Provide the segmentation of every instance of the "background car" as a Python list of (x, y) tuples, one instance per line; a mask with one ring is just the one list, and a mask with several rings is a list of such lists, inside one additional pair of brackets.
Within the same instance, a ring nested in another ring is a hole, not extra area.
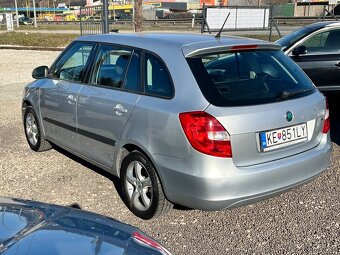
[(19, 20), (19, 24), (24, 25), (33, 25), (33, 20), (31, 18), (25, 17), (20, 17)]
[(80, 37), (68, 46), (50, 68), (41, 65), (32, 72), (37, 80), (25, 87), (22, 105), (24, 129), (29, 146), (35, 151), (43, 151), (51, 148), (51, 142), (120, 177), (124, 201), (130, 210), (140, 218), (149, 219), (162, 215), (171, 209), (173, 204), (204, 210), (217, 210), (245, 205), (287, 190), (314, 178), (327, 168), (330, 162), (331, 144), (329, 133), (329, 115), (324, 96), (320, 93), (295, 63), (283, 53), (277, 44), (253, 39), (230, 37), (216, 38), (208, 35), (153, 33), (134, 33), (87, 36)]
[(121, 255), (170, 255), (170, 253), (156, 241), (135, 227), (125, 224), (104, 216), (72, 208), (25, 200), (0, 197), (0, 253), (4, 255), (11, 254), (21, 255), (25, 254), (30, 255), (37, 255), (41, 254), (58, 255), (80, 254), (85, 255), (110, 254)]
[(340, 91), (340, 22), (334, 22), (328, 21), (326, 22), (319, 22), (305, 26), (292, 33), (287, 35), (276, 41), (278, 43), (282, 46), (282, 50), (289, 56), (303, 69), (320, 91), (324, 92), (329, 91)]

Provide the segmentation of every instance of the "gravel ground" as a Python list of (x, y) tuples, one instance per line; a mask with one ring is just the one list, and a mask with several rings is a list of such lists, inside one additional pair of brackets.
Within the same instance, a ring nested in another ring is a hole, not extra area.
[[(340, 125), (340, 114), (333, 110), (332, 123), (333, 154), (330, 169), (313, 181), (304, 186), (263, 202), (235, 209), (216, 212), (206, 212), (176, 208), (164, 217), (149, 221), (142, 221), (132, 215), (122, 202), (118, 192), (119, 186), (116, 178), (59, 149), (41, 153), (36, 153), (30, 150), (25, 140), (21, 120), (21, 95), (24, 85), (31, 80), (31, 72), (34, 67), (45, 64), (50, 65), (59, 52), (0, 50), (0, 177), (0, 195), (34, 200), (63, 205), (77, 204), (83, 209), (103, 214), (136, 226), (158, 240), (174, 254), (336, 254), (340, 254), (340, 186), (340, 156), (340, 140), (338, 132)], [(339, 108), (338, 104), (331, 102), (331, 108)]]

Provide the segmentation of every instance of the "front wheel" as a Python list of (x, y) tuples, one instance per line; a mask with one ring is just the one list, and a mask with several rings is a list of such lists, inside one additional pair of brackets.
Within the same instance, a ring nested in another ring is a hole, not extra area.
[(25, 110), (24, 115), (24, 125), (25, 135), (28, 143), (30, 147), (33, 151), (44, 151), (50, 149), (51, 147), (50, 143), (44, 139), (42, 135), (41, 130), (38, 119), (32, 107), (28, 106)]
[(155, 218), (167, 212), (172, 208), (172, 204), (166, 199), (160, 182), (152, 163), (141, 153), (137, 151), (133, 151), (124, 158), (121, 169), (121, 181), (125, 202), (132, 213), (143, 219), (148, 219)]

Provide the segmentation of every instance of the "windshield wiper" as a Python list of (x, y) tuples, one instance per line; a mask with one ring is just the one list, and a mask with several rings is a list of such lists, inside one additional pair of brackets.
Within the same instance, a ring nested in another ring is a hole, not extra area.
[(278, 97), (277, 98), (278, 101), (285, 100), (287, 99), (295, 96), (306, 92), (312, 91), (315, 89), (300, 89), (302, 90), (291, 91), (293, 92), (286, 91), (282, 91)]

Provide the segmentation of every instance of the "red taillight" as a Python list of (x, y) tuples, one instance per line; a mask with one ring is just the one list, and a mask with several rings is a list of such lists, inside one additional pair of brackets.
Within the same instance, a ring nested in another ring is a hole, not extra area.
[(253, 50), (258, 48), (258, 45), (238, 45), (231, 47), (230, 51), (240, 51), (245, 50), (243, 51), (248, 50)]
[(155, 241), (148, 237), (144, 235), (139, 233), (140, 232), (133, 232), (132, 237), (133, 235), (133, 238), (144, 245), (155, 249), (161, 252), (162, 254), (167, 255), (171, 255), (169, 251), (168, 251), (162, 246)]
[(330, 128), (330, 121), (329, 106), (327, 98), (326, 99), (326, 110), (325, 117), (324, 121), (323, 130), (322, 132), (326, 134), (327, 133), (329, 132)]
[(229, 134), (217, 119), (205, 112), (198, 111), (196, 112), (179, 113), (179, 118), (183, 129), (186, 136), (193, 148), (205, 154), (220, 157), (232, 157), (231, 143)]

